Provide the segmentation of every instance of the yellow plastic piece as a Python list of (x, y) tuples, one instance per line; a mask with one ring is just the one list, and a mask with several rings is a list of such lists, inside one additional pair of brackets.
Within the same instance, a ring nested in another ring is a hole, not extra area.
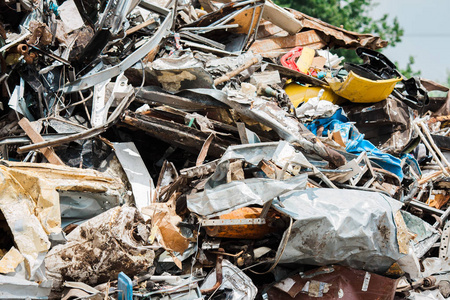
[(301, 54), (299, 58), (296, 63), (298, 68), (299, 68), (300, 72), (307, 74), (308, 74), (309, 68), (311, 67), (315, 54), (315, 50), (307, 47), (303, 47)]
[(286, 86), (285, 91), (289, 97), (294, 106), (296, 107), (303, 102), (307, 102), (311, 98), (316, 97), (321, 89), (325, 89), (321, 100), (326, 100), (331, 102), (335, 104), (339, 104), (340, 100), (339, 96), (334, 93), (330, 88), (322, 87), (309, 87), (300, 85), (296, 83), (291, 83)]
[(358, 103), (372, 103), (379, 102), (387, 98), (392, 92), (397, 82), (401, 81), (401, 78), (396, 78), (384, 80), (379, 80), (375, 81), (359, 76), (352, 71), (351, 71), (345, 80), (341, 82), (336, 78), (328, 78), (327, 81), (332, 89), (336, 94), (353, 102)]

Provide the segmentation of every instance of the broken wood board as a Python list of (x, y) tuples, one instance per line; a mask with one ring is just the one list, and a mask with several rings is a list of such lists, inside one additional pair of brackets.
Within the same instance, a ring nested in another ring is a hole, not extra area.
[(294, 35), (290, 35), (285, 37), (278, 37), (268, 38), (257, 40), (253, 43), (249, 50), (255, 53), (260, 54), (264, 57), (272, 58), (273, 57), (277, 57), (287, 52), (293, 48), (299, 46), (308, 47), (314, 49), (321, 49), (327, 46), (325, 42), (315, 30), (310, 30), (308, 31), (299, 33)]
[[(30, 121), (26, 118), (22, 118), (19, 122), (20, 127), (22, 128), (29, 137), (33, 143), (36, 143), (45, 142), (45, 141), (42, 137), (33, 127)], [(58, 165), (64, 165), (64, 164), (60, 158), (59, 158), (51, 147), (47, 147), (42, 149), (41, 150), (42, 154), (45, 156), (50, 163)]]

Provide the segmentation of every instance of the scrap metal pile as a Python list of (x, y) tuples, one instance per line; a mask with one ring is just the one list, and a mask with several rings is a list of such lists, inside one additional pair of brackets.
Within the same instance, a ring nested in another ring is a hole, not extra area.
[[(168, 0), (5, 0), (0, 5), (0, 78), (1, 90), (0, 137), (0, 299), (306, 299), (446, 299), (450, 294), (450, 223), (448, 219), (450, 212), (450, 101), (447, 88), (429, 80), (404, 77), (390, 60), (376, 50), (388, 44), (374, 35), (349, 32), (293, 10), (283, 9), (268, 0), (229, 1), (225, 0), (174, 1)], [(337, 48), (355, 49), (363, 64), (348, 63), (332, 52)], [(430, 97), (431, 91), (440, 91), (444, 97)]]

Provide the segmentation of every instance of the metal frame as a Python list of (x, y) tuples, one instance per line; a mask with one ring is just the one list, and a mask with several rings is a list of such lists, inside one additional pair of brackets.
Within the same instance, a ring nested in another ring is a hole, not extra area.
[(204, 226), (224, 226), (243, 225), (262, 225), (266, 224), (266, 220), (263, 218), (248, 218), (246, 219), (206, 219), (201, 221), (201, 225)]

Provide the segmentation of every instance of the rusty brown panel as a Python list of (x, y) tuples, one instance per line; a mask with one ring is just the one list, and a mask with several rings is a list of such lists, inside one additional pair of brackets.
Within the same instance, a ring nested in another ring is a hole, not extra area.
[(330, 46), (334, 46), (348, 48), (366, 47), (372, 49), (377, 49), (387, 47), (388, 42), (375, 35), (367, 34), (361, 34), (356, 32), (352, 32), (336, 26), (331, 25), (327, 23), (292, 9), (288, 9), (295, 17), (297, 19), (301, 21), (304, 29), (314, 29), (321, 33), (323, 39), (328, 41)]
[(359, 300), (393, 300), (397, 284), (397, 279), (393, 279), (361, 270), (352, 269), (348, 267), (334, 265), (329, 267), (323, 267), (306, 272), (302, 275), (295, 275), (284, 280), (282, 285), (275, 285), (268, 290), (268, 299), (275, 300), (293, 299), (298, 300), (326, 300), (334, 299)]
[[(210, 236), (214, 237), (227, 238), (250, 239), (260, 239), (270, 233), (277, 232), (282, 232), (283, 228), (278, 228), (275, 226), (271, 226), (271, 224), (275, 224), (280, 217), (279, 213), (271, 209), (266, 219), (266, 224), (258, 225), (235, 225), (213, 226), (205, 226), (206, 233)], [(220, 216), (219, 219), (227, 220), (230, 219), (236, 219), (259, 218), (263, 208), (253, 207), (244, 207)]]
[[(239, 14), (229, 22), (226, 24), (239, 24), (240, 26), (234, 30), (235, 29), (230, 29), (231, 32), (235, 31), (233, 32), (240, 34), (250, 34), (254, 32), (257, 27), (258, 23), (258, 21), (262, 12), (263, 7), (259, 6), (251, 9), (247, 9), (242, 12)], [(251, 16), (254, 14), (254, 17)]]

